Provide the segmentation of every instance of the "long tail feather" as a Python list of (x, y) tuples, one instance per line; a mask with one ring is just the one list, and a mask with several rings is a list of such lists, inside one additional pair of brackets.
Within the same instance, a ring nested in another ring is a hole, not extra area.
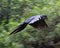
[(9, 35), (14, 34), (24, 29), (27, 25), (27, 23), (22, 23), (24, 24), (19, 25), (14, 31), (9, 34)]

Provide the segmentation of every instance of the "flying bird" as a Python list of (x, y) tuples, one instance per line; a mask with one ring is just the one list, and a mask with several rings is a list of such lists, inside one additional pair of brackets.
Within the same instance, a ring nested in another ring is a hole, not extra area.
[(37, 16), (33, 16), (24, 21), (23, 23), (19, 25), (16, 29), (12, 31), (9, 35), (14, 34), (21, 31), (28, 25), (29, 25), (37, 29), (41, 29), (49, 27), (48, 26), (45, 20), (48, 19), (47, 15), (35, 15)]

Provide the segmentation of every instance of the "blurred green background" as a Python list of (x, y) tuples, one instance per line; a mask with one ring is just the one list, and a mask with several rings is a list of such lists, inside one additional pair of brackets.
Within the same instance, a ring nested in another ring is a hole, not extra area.
[(49, 32), (47, 36), (44, 35), (44, 32), (40, 32), (36, 30), (32, 27), (28, 25), (24, 30), (14, 35), (9, 36), (9, 32), (10, 33), (15, 29), (13, 28), (17, 28), (15, 27), (19, 25), (23, 22), (25, 22), (23, 21), (30, 17), (34, 15), (43, 14), (47, 14), (48, 15), (48, 19), (49, 19), (47, 22), (48, 26), (50, 24), (54, 17), (55, 18), (58, 16), (60, 16), (60, 0), (0, 0), (0, 48), (27, 48), (25, 43), (25, 45), (24, 46), (25, 41), (29, 42), (33, 40), (41, 40), (41, 38), (46, 38), (48, 41), (48, 37), (49, 39), (53, 39), (53, 38), (56, 34), (56, 32), (59, 36), (60, 34), (60, 23), (56, 25), (56, 27), (54, 31), (51, 31), (50, 34)]

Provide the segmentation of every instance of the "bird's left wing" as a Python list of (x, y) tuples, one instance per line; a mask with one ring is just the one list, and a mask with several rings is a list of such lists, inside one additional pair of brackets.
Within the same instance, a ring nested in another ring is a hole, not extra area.
[(27, 25), (28, 23), (29, 25), (29, 21), (30, 22), (35, 18), (33, 17), (31, 18), (30, 18), (26, 20), (24, 21), (26, 22), (24, 22), (20, 25), (14, 30), (8, 35), (14, 34), (24, 29)]

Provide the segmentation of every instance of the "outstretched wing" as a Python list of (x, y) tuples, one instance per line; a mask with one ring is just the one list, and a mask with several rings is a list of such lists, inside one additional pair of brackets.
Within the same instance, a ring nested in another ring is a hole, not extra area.
[(14, 34), (24, 29), (27, 25), (28, 24), (30, 24), (28, 23), (34, 19), (35, 18), (30, 18), (28, 19), (23, 23), (17, 27), (14, 31), (9, 34), (9, 35)]

